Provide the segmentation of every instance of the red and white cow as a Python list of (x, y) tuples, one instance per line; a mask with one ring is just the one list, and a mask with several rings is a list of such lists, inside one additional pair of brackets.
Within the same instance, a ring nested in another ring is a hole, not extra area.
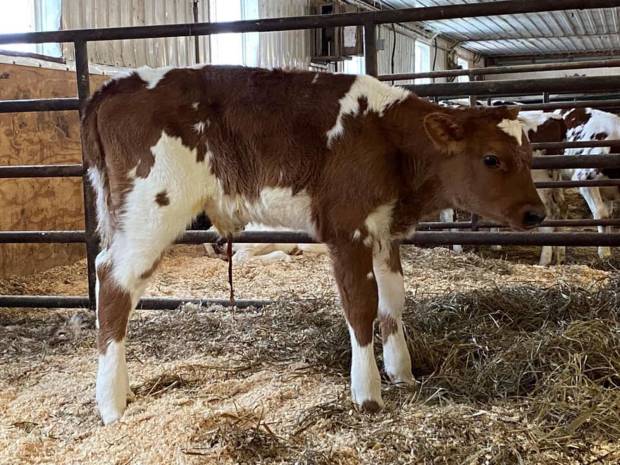
[(371, 77), (219, 66), (186, 69), (142, 69), (124, 78), (111, 81), (92, 96), (81, 121), (89, 175), (96, 193), (102, 251), (97, 258), (97, 313), (99, 364), (96, 387), (97, 404), (104, 423), (112, 423), (122, 417), (130, 391), (125, 356), (125, 340), (128, 319), (165, 250), (198, 214), (204, 211), (222, 235), (234, 234), (250, 222), (305, 231), (329, 247), (352, 342), (351, 387), (353, 401), (362, 409), (372, 411), (382, 408), (381, 381), (373, 350), (373, 325), (378, 316), (382, 333), (385, 370), (392, 382), (414, 382), (401, 319), (405, 296), (398, 242), (409, 234), (421, 217), (448, 207), (466, 209), (519, 229), (533, 228), (545, 218), (544, 208), (530, 177), (531, 150), (515, 111), (504, 108), (448, 109), (426, 101), (401, 88), (389, 86)]
[[(564, 118), (567, 128), (567, 141), (589, 141), (620, 140), (620, 117), (614, 114), (590, 108), (577, 108), (564, 113)], [(609, 219), (612, 209), (609, 202), (620, 199), (620, 189), (615, 185), (614, 187), (580, 187), (579, 192), (586, 202), (593, 215), (593, 219)], [(620, 169), (607, 169), (583, 168), (565, 171), (574, 180), (616, 179), (620, 178)], [(620, 145), (604, 147), (582, 148), (568, 148), (563, 152), (567, 155), (598, 155), (611, 153), (612, 148), (620, 149)], [(598, 253), (601, 258), (607, 258), (611, 256), (611, 251), (609, 247), (598, 247)], [(599, 232), (611, 232), (611, 226), (598, 226)]]

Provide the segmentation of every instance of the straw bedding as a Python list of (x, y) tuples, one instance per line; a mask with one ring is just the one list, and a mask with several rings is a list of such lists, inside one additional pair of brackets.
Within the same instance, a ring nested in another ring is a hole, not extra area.
[[(405, 322), (418, 385), (411, 388), (383, 385), (386, 410), (376, 415), (359, 414), (350, 403), (348, 388), (349, 341), (326, 257), (299, 256), (284, 264), (242, 266), (235, 270), (237, 296), (276, 299), (268, 308), (231, 311), (219, 307), (199, 308), (189, 305), (170, 312), (137, 311), (131, 323), (127, 352), (132, 387), (136, 395), (120, 424), (100, 426), (93, 399), (96, 364), (93, 317), (88, 311), (0, 310), (0, 463), (186, 464), (243, 463), (355, 464), (360, 463), (478, 464), (614, 464), (620, 462), (620, 281), (613, 262), (600, 266), (569, 265), (545, 268), (467, 254), (456, 256), (445, 249), (405, 249), (404, 256), (407, 291)], [(152, 294), (227, 297), (225, 263), (203, 258), (198, 247), (180, 247), (171, 252), (147, 293)], [(1, 293), (84, 293), (83, 262), (31, 277), (0, 281)], [(377, 335), (377, 354), (380, 359), (380, 339)]]

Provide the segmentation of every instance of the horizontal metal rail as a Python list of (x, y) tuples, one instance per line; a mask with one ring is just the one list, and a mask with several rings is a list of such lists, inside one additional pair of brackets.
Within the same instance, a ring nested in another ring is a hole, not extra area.
[[(595, 168), (613, 168), (620, 167), (620, 154), (605, 154), (603, 155), (580, 155), (572, 156), (564, 155), (533, 157), (532, 169)], [(0, 166), (0, 178), (28, 178), (51, 177), (79, 177), (83, 175), (83, 166), (79, 164), (69, 165), (18, 165)], [(562, 181), (554, 181), (542, 183), (536, 183), (536, 187), (577, 187), (614, 186), (620, 184), (620, 180), (604, 180)], [(535, 144), (531, 144), (536, 148), (540, 148)], [(544, 148), (558, 148), (554, 146)]]
[(563, 102), (537, 103), (517, 105), (522, 111), (533, 111), (537, 110), (550, 111), (561, 109), (586, 108), (590, 107), (599, 108), (620, 107), (620, 99), (611, 99), (607, 100), (589, 100), (570, 102)]
[(532, 143), (531, 145), (533, 149), (551, 149), (574, 148), (583, 148), (606, 147), (615, 147), (620, 146), (620, 140), (593, 140), (589, 141), (582, 141), (560, 142), (550, 142)]
[(79, 108), (79, 98), (53, 98), (51, 99), (34, 99), (12, 100), (4, 100), (0, 101), (0, 113), (25, 112), (59, 111), (78, 110)]
[(381, 75), (377, 78), (382, 81), (391, 81), (406, 80), (426, 78), (436, 78), (466, 76), (472, 77), (493, 74), (523, 73), (532, 72), (550, 71), (597, 68), (620, 67), (620, 59), (609, 59), (605, 60), (595, 60), (558, 63), (533, 64), (529, 65), (496, 66), (479, 68), (446, 70), (414, 73), (404, 73)]
[(469, 96), (510, 95), (540, 93), (546, 92), (553, 93), (567, 93), (589, 91), (615, 91), (620, 88), (620, 76), (597, 76), (593, 77), (567, 77), (559, 79), (555, 78), (502, 80), (492, 81), (479, 81), (458, 83), (443, 83), (412, 85), (404, 85), (403, 87), (422, 97), (444, 97)]
[(0, 178), (28, 178), (51, 177), (81, 177), (83, 174), (83, 166), (79, 164), (65, 165), (24, 165), (0, 166)]
[[(6, 307), (15, 308), (89, 308), (89, 300), (87, 296), (32, 296), (10, 295), (0, 295), (0, 308)], [(211, 299), (177, 298), (147, 297), (140, 300), (137, 306), (138, 309), (151, 310), (173, 310), (184, 304), (189, 303), (207, 307), (208, 306), (217, 305), (227, 307), (231, 305), (230, 299)], [(235, 301), (236, 308), (261, 307), (273, 302), (266, 300), (245, 300), (241, 299)]]
[[(563, 235), (558, 233), (518, 232), (492, 233), (483, 232), (467, 233), (457, 232), (451, 233), (429, 232), (427, 233), (416, 233), (402, 243), (415, 245), (467, 244), (530, 245), (559, 245), (592, 246), (601, 245), (620, 246), (620, 233), (567, 233)], [(0, 243), (85, 243), (85, 235), (83, 231), (52, 231), (48, 232), (36, 231), (25, 232), (15, 231), (0, 232)], [(262, 231), (260, 232), (245, 232), (235, 236), (234, 242), (239, 243), (312, 243), (316, 242), (303, 232)], [(194, 230), (188, 231), (176, 241), (176, 244), (197, 244), (218, 242), (221, 238), (216, 232)], [(425, 227), (423, 222), (420, 227)], [(457, 226), (445, 226), (451, 228)]]
[(85, 232), (82, 230), (73, 230), (71, 231), (0, 231), (0, 244), (7, 243), (85, 243)]
[(0, 35), (0, 44), (17, 43), (36, 43), (113, 40), (176, 37), (216, 34), (222, 33), (265, 32), (345, 26), (410, 22), (500, 15), (576, 9), (586, 9), (616, 7), (620, 6), (620, 0), (526, 0), (516, 1), (504, 1), (419, 8), (400, 9), (329, 15), (320, 15), (213, 23), (199, 23), (130, 27), (123, 27), (6, 34)]
[[(416, 230), (435, 230), (458, 229), (471, 229), (472, 227), (481, 228), (507, 228), (506, 226), (497, 223), (484, 221), (479, 221), (475, 223), (468, 221), (466, 222), (421, 222), (416, 226)], [(545, 220), (539, 227), (585, 227), (608, 226), (620, 226), (620, 218), (610, 218), (606, 219), (583, 219)]]
[(620, 179), (597, 179), (595, 180), (580, 180), (544, 181), (536, 182), (534, 183), (535, 187), (540, 189), (547, 188), (565, 188), (588, 187), (605, 187), (620, 186)]
[(535, 157), (532, 160), (532, 169), (562, 169), (585, 168), (616, 168), (620, 166), (620, 154), (606, 154), (604, 155), (577, 155), (573, 156), (563, 155), (550, 155)]

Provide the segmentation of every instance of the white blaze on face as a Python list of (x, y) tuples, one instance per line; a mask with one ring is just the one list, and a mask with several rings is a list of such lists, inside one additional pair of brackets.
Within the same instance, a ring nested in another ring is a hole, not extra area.
[(369, 112), (373, 112), (381, 116), (388, 107), (405, 99), (411, 94), (408, 90), (398, 87), (388, 85), (370, 76), (357, 76), (347, 93), (339, 100), (340, 110), (334, 125), (326, 134), (328, 139), (327, 146), (331, 146), (333, 140), (341, 136), (344, 131), (343, 122), (343, 117), (347, 115), (354, 116), (360, 112), (359, 98), (364, 98), (367, 102), (367, 107), (364, 114)]
[(522, 123), (518, 120), (508, 119), (504, 119), (497, 125), (500, 129), (510, 136), (514, 137), (517, 141), (520, 146), (522, 143), (523, 130)]

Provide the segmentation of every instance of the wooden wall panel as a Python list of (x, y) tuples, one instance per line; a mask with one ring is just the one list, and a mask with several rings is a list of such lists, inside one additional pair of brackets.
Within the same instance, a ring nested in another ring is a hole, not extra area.
[[(63, 230), (83, 228), (82, 185), (78, 178), (39, 178), (35, 179), (0, 179), (0, 230)], [(0, 165), (52, 164), (79, 163), (81, 159), (79, 136), (79, 121), (77, 112), (44, 112), (40, 113), (22, 113), (0, 114)], [(76, 95), (75, 73), (67, 71), (7, 64), (0, 64), (0, 99), (71, 97)], [(85, 248), (80, 244), (0, 244), (0, 276), (26, 274), (42, 270), (56, 265), (70, 263), (83, 257)], [(93, 75), (90, 86), (94, 88), (107, 79), (103, 76)]]

